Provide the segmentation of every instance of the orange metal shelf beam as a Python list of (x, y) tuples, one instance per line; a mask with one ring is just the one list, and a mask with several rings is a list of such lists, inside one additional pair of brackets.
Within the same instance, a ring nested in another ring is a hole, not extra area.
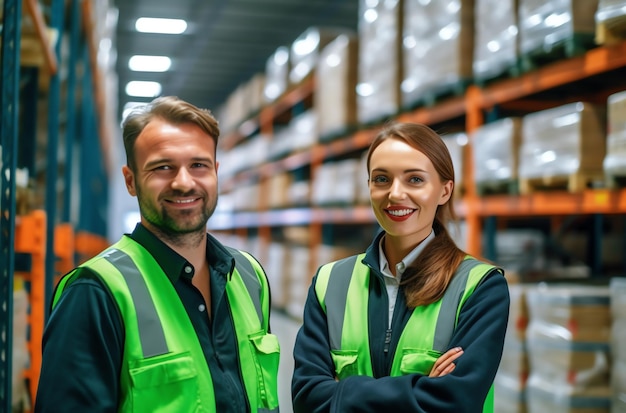
[(422, 107), (410, 112), (399, 114), (397, 118), (398, 122), (409, 122), (422, 123), (430, 125), (439, 123), (463, 116), (465, 114), (466, 104), (465, 98), (462, 95), (457, 97), (453, 97), (443, 101), (432, 107)]
[(478, 99), (475, 103), (481, 108), (488, 108), (492, 106), (522, 98), (540, 92), (582, 80), (586, 78), (620, 68), (626, 67), (626, 42), (612, 46), (601, 46), (590, 50), (583, 55), (554, 63), (516, 78), (507, 79), (482, 89)]
[(44, 59), (50, 75), (56, 74), (58, 67), (57, 59), (52, 45), (46, 33), (47, 26), (44, 20), (40, 5), (36, 0), (26, 0), (25, 2), (26, 8), (33, 22), (37, 36), (41, 42)]
[(512, 196), (506, 195), (486, 197), (478, 200), (477, 211), (481, 216), (530, 216), (553, 215), (588, 214), (598, 213), (603, 214), (618, 214), (626, 212), (626, 189), (613, 190), (603, 189), (591, 189), (578, 193), (571, 193), (558, 191), (552, 192), (540, 192), (524, 196)]

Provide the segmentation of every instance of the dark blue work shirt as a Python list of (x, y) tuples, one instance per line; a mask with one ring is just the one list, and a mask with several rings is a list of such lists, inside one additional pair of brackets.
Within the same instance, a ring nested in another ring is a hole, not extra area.
[[(76, 277), (67, 288), (51, 315), (44, 331), (42, 367), (34, 412), (87, 412), (91, 413), (117, 412), (120, 395), (120, 373), (122, 364), (125, 335), (121, 316), (110, 292), (95, 274), (87, 269), (80, 269)], [(193, 266), (139, 223), (130, 237), (147, 249), (155, 258), (174, 286), (194, 327), (189, 333), (197, 335), (206, 359), (197, 363), (207, 363), (213, 380), (217, 411), (221, 413), (250, 411), (244, 389), (239, 364), (237, 342), (225, 287), (235, 260), (216, 239), (208, 234), (207, 255), (210, 271), (212, 318), (209, 319), (204, 300), (199, 290), (192, 286)]]

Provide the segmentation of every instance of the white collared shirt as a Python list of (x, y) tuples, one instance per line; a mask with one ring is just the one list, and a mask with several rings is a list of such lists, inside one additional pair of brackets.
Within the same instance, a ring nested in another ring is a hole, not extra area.
[(381, 238), (379, 245), (379, 267), (384, 277), (386, 289), (389, 300), (389, 309), (388, 328), (391, 328), (391, 324), (400, 282), (403, 274), (407, 267), (415, 261), (415, 260), (424, 249), (427, 244), (434, 239), (435, 235), (431, 229), (431, 233), (417, 246), (396, 265), (396, 274), (395, 278), (390, 270), (388, 261), (384, 253), (383, 246), (384, 237)]

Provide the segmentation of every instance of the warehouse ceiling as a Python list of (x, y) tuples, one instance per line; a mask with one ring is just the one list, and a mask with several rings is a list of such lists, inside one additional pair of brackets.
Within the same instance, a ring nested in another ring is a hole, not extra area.
[[(127, 101), (148, 101), (148, 98), (129, 98), (125, 92), (125, 85), (132, 80), (153, 80), (162, 84), (162, 95), (176, 95), (199, 106), (216, 110), (238, 86), (251, 78), (254, 74), (265, 71), (266, 61), (279, 46), (288, 46), (310, 26), (357, 29), (358, 0), (121, 0), (115, 0), (119, 15), (116, 36), (117, 58), (117, 72), (119, 80), (119, 100), (120, 112)], [(135, 22), (140, 17), (175, 18), (187, 20), (188, 30), (182, 35), (171, 35), (138, 33), (135, 29)], [(134, 55), (165, 55), (172, 59), (171, 69), (165, 73), (131, 72), (128, 68), (129, 58)]]

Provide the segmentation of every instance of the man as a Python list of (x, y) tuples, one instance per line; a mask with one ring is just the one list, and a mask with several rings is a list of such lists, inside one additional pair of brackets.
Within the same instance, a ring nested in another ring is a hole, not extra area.
[(130, 114), (122, 124), (127, 163), (122, 169), (128, 193), (138, 199), (141, 221), (131, 234), (126, 234), (113, 246), (80, 266), (62, 279), (53, 298), (53, 309), (44, 334), (42, 367), (35, 407), (35, 412), (271, 412), (278, 411), (277, 379), (279, 356), (278, 339), (269, 332), (269, 288), (265, 274), (259, 263), (249, 254), (222, 245), (206, 231), (206, 223), (216, 208), (218, 193), (216, 151), (219, 129), (212, 114), (175, 97), (163, 97)]

